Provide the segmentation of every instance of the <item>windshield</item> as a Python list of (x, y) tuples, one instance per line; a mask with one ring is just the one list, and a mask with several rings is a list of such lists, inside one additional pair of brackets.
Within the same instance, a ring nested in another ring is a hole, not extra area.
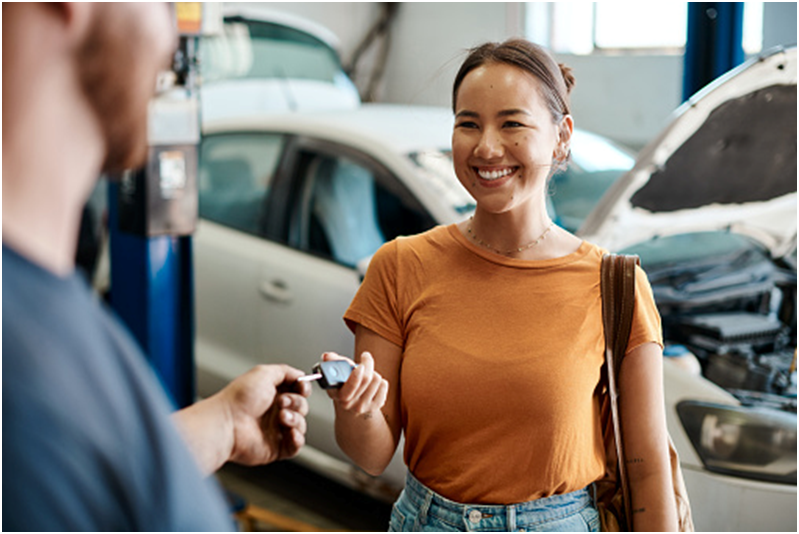
[(750, 254), (754, 254), (761, 257), (767, 257), (763, 247), (752, 240), (742, 235), (724, 231), (713, 231), (681, 234), (651, 239), (624, 249), (621, 253), (630, 254), (635, 254), (639, 256), (643, 267), (647, 269), (661, 269), (676, 265), (684, 266), (707, 261), (719, 261), (719, 257), (729, 260)]
[(201, 70), (204, 82), (235, 78), (249, 78), (258, 79), (269, 78), (318, 80), (330, 83), (340, 83), (345, 77), (336, 52), (324, 42), (305, 32), (286, 26), (268, 22), (247, 20), (241, 17), (230, 17), (225, 19), (223, 35), (203, 37), (200, 43)]
[(550, 183), (550, 194), (551, 208), (557, 224), (572, 232), (577, 231), (587, 216), (592, 211), (609, 187), (623, 174), (632, 168), (634, 159), (632, 155), (607, 139), (584, 131), (576, 130), (573, 135), (571, 146), (571, 161), (567, 169), (556, 173)]
[(459, 214), (467, 214), (473, 212), (476, 206), (473, 199), (459, 181), (454, 171), (451, 150), (437, 150), (433, 149), (411, 153), (407, 156), (413, 163), (426, 182), (435, 192), (439, 196)]

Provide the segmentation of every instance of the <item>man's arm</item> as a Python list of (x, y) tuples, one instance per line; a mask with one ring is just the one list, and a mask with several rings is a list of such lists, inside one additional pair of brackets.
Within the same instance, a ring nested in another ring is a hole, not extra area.
[(228, 461), (251, 465), (264, 464), (296, 455), (305, 442), (306, 420), (308, 405), (306, 398), (311, 394), (310, 384), (295, 381), (305, 373), (285, 365), (260, 365), (238, 377), (218, 393), (177, 412), (172, 416), (203, 472), (210, 475)]

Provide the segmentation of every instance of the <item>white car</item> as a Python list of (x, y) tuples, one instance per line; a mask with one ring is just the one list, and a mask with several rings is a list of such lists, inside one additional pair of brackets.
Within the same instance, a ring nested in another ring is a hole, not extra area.
[[(286, 362), (308, 371), (326, 349), (351, 355), (354, 340), (341, 318), (357, 289), (371, 254), (386, 240), (465, 219), (474, 209), (473, 202), (453, 174), (450, 152), (452, 113), (445, 108), (363, 105), (359, 109), (224, 119), (204, 122), (199, 181), (201, 220), (194, 238), (198, 384), (199, 394), (208, 395), (257, 363)], [(773, 398), (790, 400), (790, 387), (773, 377), (786, 375), (778, 363), (771, 367), (773, 380), (760, 380), (760, 408), (741, 408), (743, 394), (732, 395), (741, 371), (732, 359), (741, 344), (713, 344), (726, 352), (721, 360), (695, 343), (700, 333), (728, 325), (707, 315), (734, 312), (746, 324), (767, 316), (783, 325), (780, 348), (772, 341), (774, 352), (796, 344), (795, 259), (793, 265), (793, 317), (781, 315), (790, 312), (790, 268), (781, 283), (759, 280), (776, 302), (776, 291), (785, 293), (780, 310), (727, 310), (724, 306), (748, 306), (757, 299), (724, 294), (713, 302), (715, 308), (695, 307), (697, 295), (676, 296), (667, 274), (653, 282), (656, 298), (666, 298), (662, 312), (670, 351), (679, 343), (688, 347), (727, 389), (669, 362), (664, 365), (669, 429), (682, 460), (697, 530), (796, 530), (796, 428), (795, 369), (793, 373), (793, 410), (772, 410)], [(721, 85), (680, 113), (674, 125), (695, 117), (689, 126), (675, 126), (644, 151), (637, 165), (629, 154), (600, 137), (577, 131), (573, 143), (573, 164), (568, 172), (553, 178), (551, 213), (558, 223), (605, 247), (640, 253), (645, 269), (657, 271), (669, 263), (657, 246), (669, 238), (695, 244), (698, 230), (743, 230), (751, 217), (760, 231), (776, 218), (790, 235), (791, 224), (783, 220), (784, 210), (793, 211), (792, 229), (795, 243), (796, 186), (773, 199), (759, 200), (766, 213), (749, 211), (744, 199), (734, 198), (736, 209), (728, 209), (717, 199), (717, 212), (742, 214), (738, 225), (714, 220), (715, 226), (703, 226), (708, 219), (671, 204), (662, 210), (652, 200), (668, 200), (662, 190), (648, 191), (649, 176), (674, 178), (666, 172), (685, 154), (679, 148), (696, 133), (720, 133), (717, 128), (704, 129), (726, 101), (772, 105), (784, 106), (782, 91), (757, 92), (774, 84), (792, 85), (795, 112), (795, 55), (781, 54), (740, 71), (739, 77), (764, 81), (727, 94)], [(352, 465), (334, 442), (332, 402), (318, 391), (311, 397), (307, 444), (299, 459), (370, 492), (392, 499), (405, 480), (400, 448), (385, 474), (373, 479)], [(739, 385), (752, 387), (746, 376), (762, 376), (759, 355), (748, 360)], [(683, 182), (676, 203), (704, 182), (701, 172)], [(794, 176), (796, 167), (796, 127), (779, 135), (792, 135)], [(701, 280), (715, 280), (704, 261)], [(697, 257), (685, 254), (678, 261), (690, 265)], [(695, 325), (684, 317), (700, 311)], [(757, 119), (750, 113), (743, 113), (742, 120)], [(726, 139), (737, 149), (740, 139)], [(756, 161), (766, 171), (767, 158)]]
[[(652, 286), (664, 324), (666, 342), (685, 344), (701, 359), (704, 378), (680, 372), (666, 365), (665, 390), (669, 430), (680, 455), (698, 531), (797, 531), (796, 283), (797, 177), (796, 48), (772, 51), (743, 65), (712, 83), (678, 109), (669, 127), (640, 153), (634, 168), (615, 183), (579, 229), (578, 235), (610, 249), (639, 254)], [(706, 378), (721, 386), (713, 390)]]
[(351, 109), (361, 105), (358, 90), (342, 68), (339, 52), (339, 41), (335, 34), (328, 29), (307, 19), (257, 6), (231, 5), (222, 3), (223, 26), (221, 35), (201, 37), (199, 50), (201, 79), (200, 92), (202, 120), (247, 116), (259, 113), (322, 109)]

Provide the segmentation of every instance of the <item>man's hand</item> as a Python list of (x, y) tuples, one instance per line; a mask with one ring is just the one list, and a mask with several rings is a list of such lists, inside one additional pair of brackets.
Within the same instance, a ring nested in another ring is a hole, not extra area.
[(207, 473), (214, 472), (226, 462), (231, 461), (247, 465), (257, 465), (295, 456), (305, 443), (306, 417), (308, 410), (307, 398), (311, 392), (310, 384), (295, 381), (305, 373), (286, 365), (260, 365), (235, 379), (218, 393), (176, 413), (174, 418), (201, 467)]
[(295, 381), (305, 373), (284, 365), (261, 365), (238, 377), (220, 392), (229, 407), (234, 441), (230, 457), (231, 461), (247, 465), (258, 465), (295, 456), (305, 443), (306, 422), (305, 417), (308, 412), (307, 398), (311, 392), (310, 384)]

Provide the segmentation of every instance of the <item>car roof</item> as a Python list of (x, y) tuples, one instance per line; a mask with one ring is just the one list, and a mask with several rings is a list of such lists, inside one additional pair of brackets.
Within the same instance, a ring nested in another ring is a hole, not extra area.
[(220, 119), (203, 123), (204, 135), (238, 131), (277, 131), (299, 135), (306, 135), (335, 142), (342, 142), (363, 148), (370, 145), (388, 147), (396, 154), (406, 154), (422, 150), (446, 150), (450, 149), (453, 120), (452, 112), (445, 107), (380, 104), (365, 104), (355, 109), (267, 114), (236, 118)]
[(322, 41), (339, 54), (340, 50), (340, 41), (336, 34), (326, 27), (308, 19), (288, 13), (256, 6), (229, 5), (223, 2), (222, 14), (224, 18), (235, 17), (240, 17), (250, 21), (271, 23), (293, 28), (306, 33)]

